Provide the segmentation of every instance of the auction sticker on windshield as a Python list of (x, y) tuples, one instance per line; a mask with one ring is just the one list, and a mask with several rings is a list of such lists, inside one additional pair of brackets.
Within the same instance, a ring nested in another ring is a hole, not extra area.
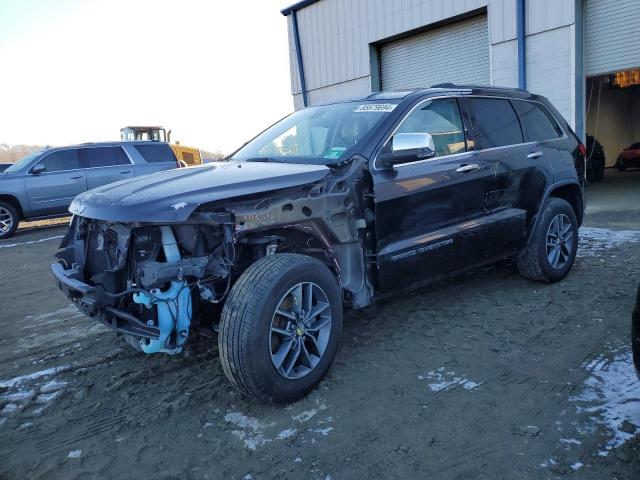
[(340, 158), (345, 151), (346, 151), (346, 147), (334, 147), (330, 149), (325, 153), (324, 158), (328, 158), (335, 159)]
[(374, 103), (370, 104), (363, 104), (358, 106), (353, 112), (391, 112), (395, 109), (397, 105), (393, 104), (381, 104)]

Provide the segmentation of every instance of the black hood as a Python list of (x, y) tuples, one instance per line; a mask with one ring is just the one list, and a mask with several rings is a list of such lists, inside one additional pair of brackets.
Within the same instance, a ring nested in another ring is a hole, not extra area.
[(216, 162), (199, 167), (175, 169), (113, 183), (86, 192), (75, 198), (69, 209), (71, 213), (94, 219), (123, 222), (184, 222), (201, 204), (257, 193), (306, 184), (321, 180), (330, 172), (327, 166), (294, 164), (253, 162)]

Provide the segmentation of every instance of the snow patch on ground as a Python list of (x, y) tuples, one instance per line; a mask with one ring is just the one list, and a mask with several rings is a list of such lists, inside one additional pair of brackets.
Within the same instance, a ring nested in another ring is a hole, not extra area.
[(590, 421), (606, 429), (611, 437), (598, 455), (605, 456), (613, 449), (623, 444), (640, 431), (640, 384), (635, 373), (632, 361), (632, 354), (629, 348), (625, 346), (612, 351), (610, 357), (599, 356), (584, 367), (591, 373), (584, 383), (581, 393), (569, 399), (577, 404), (576, 408), (579, 413), (586, 413), (590, 415)]
[[(274, 441), (293, 439), (295, 441), (315, 443), (317, 436), (327, 437), (333, 428), (325, 425), (333, 421), (333, 417), (318, 418), (317, 416), (320, 411), (328, 409), (325, 404), (319, 403), (317, 407), (291, 416), (292, 420), (301, 423), (309, 422), (309, 426), (305, 429), (301, 429), (290, 426), (283, 428), (274, 422), (266, 423), (257, 418), (235, 411), (227, 412), (224, 416), (224, 421), (235, 426), (231, 433), (242, 441), (245, 447), (252, 451), (261, 446)], [(211, 422), (206, 422), (203, 428), (208, 428), (215, 425)]]
[(542, 463), (541, 462), (540, 467), (546, 468), (547, 467), (552, 466), (557, 464), (557, 461), (553, 458), (549, 458)]
[(53, 375), (70, 369), (71, 367), (70, 365), (55, 367), (39, 371), (5, 380), (0, 381), (0, 388), (11, 388), (23, 383), (36, 379)]
[(579, 244), (577, 254), (578, 257), (591, 256), (598, 256), (604, 253), (608, 250), (626, 243), (633, 243), (640, 242), (640, 231), (624, 230), (614, 230), (602, 228), (586, 227), (581, 227), (579, 231)]
[(423, 375), (418, 375), (418, 380), (436, 380), (428, 385), (431, 391), (436, 392), (445, 391), (460, 387), (469, 391), (473, 390), (481, 385), (481, 383), (470, 380), (461, 376), (457, 376), (456, 372), (450, 371), (446, 371), (445, 367), (441, 367), (434, 371), (431, 371)]
[(36, 406), (32, 413), (37, 414), (41, 413), (45, 408), (56, 401), (64, 392), (67, 382), (48, 378), (58, 373), (69, 370), (71, 366), (59, 366), (0, 381), (0, 388), (5, 391), (0, 397), (0, 405), (4, 405), (0, 411), (0, 415), (9, 416), (22, 411), (29, 407)]
[(304, 411), (291, 417), (294, 420), (302, 423), (308, 421), (319, 413), (319, 411), (325, 410), (327, 407), (323, 403), (316, 408)]

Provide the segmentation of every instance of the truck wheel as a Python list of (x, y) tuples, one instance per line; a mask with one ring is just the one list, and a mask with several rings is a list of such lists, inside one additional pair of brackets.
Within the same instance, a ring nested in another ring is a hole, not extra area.
[(342, 328), (342, 303), (339, 286), (330, 270), (318, 260), (299, 254), (275, 254), (256, 261), (242, 274), (231, 290), (222, 311), (218, 341), (221, 362), (224, 372), (234, 385), (246, 394), (265, 402), (292, 402), (306, 395), (325, 375), (336, 355)]
[(19, 217), (15, 208), (11, 204), (4, 202), (0, 202), (0, 239), (4, 239), (12, 236), (18, 227), (19, 221)]
[(578, 244), (578, 226), (574, 210), (568, 202), (562, 199), (554, 197), (547, 199), (541, 210), (539, 221), (531, 235), (529, 245), (519, 254), (517, 263), (519, 271), (524, 277), (533, 280), (547, 282), (555, 282), (564, 278), (570, 270), (574, 261)]

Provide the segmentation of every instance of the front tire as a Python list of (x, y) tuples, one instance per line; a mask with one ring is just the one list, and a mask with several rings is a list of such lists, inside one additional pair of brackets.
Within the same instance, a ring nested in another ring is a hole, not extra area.
[(574, 262), (578, 244), (578, 225), (575, 213), (571, 205), (563, 199), (551, 197), (547, 199), (540, 212), (539, 220), (533, 232), (528, 245), (520, 254), (517, 261), (518, 269), (522, 276), (532, 280), (546, 282), (556, 282), (564, 278), (570, 270)]
[(17, 212), (15, 208), (10, 204), (6, 202), (0, 202), (0, 239), (8, 238), (14, 234), (18, 227), (19, 223), (19, 217)]
[(231, 290), (222, 311), (218, 341), (222, 367), (229, 380), (245, 394), (264, 402), (292, 402), (305, 396), (324, 377), (336, 355), (342, 328), (342, 301), (339, 287), (334, 276), (324, 264), (311, 257), (295, 254), (276, 254), (261, 259), (250, 266), (240, 277)]

